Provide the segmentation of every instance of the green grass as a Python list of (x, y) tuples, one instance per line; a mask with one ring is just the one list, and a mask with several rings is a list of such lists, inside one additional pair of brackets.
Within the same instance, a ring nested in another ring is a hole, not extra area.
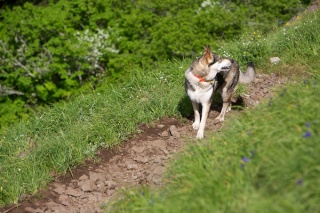
[[(271, 106), (265, 105), (232, 121), (227, 120), (223, 132), (208, 138), (191, 147), (171, 166), (167, 179), (171, 184), (158, 191), (145, 189), (143, 193), (136, 191), (128, 192), (128, 196), (114, 207), (113, 211), (133, 212), (137, 211), (152, 212), (162, 211), (169, 212), (192, 211), (195, 210), (205, 212), (214, 209), (218, 212), (262, 212), (275, 207), (274, 212), (283, 212), (286, 208), (293, 211), (305, 210), (310, 211), (317, 207), (316, 200), (319, 196), (317, 175), (319, 174), (316, 139), (319, 135), (319, 125), (317, 104), (319, 97), (318, 87), (319, 66), (318, 53), (320, 45), (318, 34), (320, 34), (319, 13), (315, 13), (286, 28), (286, 32), (296, 33), (291, 37), (284, 36), (282, 27), (266, 37), (253, 34), (247, 35), (235, 42), (224, 45), (217, 53), (229, 53), (242, 64), (252, 59), (256, 63), (258, 70), (286, 74), (286, 67), (295, 67), (296, 73), (302, 75), (298, 68), (303, 67), (303, 78), (309, 77), (309, 83), (289, 86), (283, 97), (273, 100)], [(33, 117), (22, 123), (0, 131), (0, 206), (16, 202), (22, 193), (34, 193), (40, 188), (44, 188), (55, 173), (64, 173), (87, 158), (92, 158), (99, 147), (110, 147), (137, 133), (137, 125), (144, 122), (148, 123), (166, 116), (185, 116), (191, 113), (191, 104), (187, 100), (183, 87), (185, 71), (193, 59), (160, 63), (152, 70), (132, 70), (128, 67), (128, 75), (115, 85), (105, 84), (98, 89), (54, 105), (38, 116)], [(268, 61), (270, 56), (279, 56), (282, 60), (278, 66), (270, 65)], [(250, 157), (251, 161), (244, 164), (244, 169), (240, 167), (242, 157)], [(307, 131), (311, 131), (311, 137), (301, 137)], [(300, 187), (296, 183), (300, 178), (303, 182)], [(255, 156), (250, 156), (251, 149), (255, 151)], [(311, 127), (305, 127), (305, 123), (310, 123)], [(294, 42), (292, 37), (301, 39)]]
[[(294, 76), (297, 82), (278, 89), (276, 96), (251, 110), (226, 121), (222, 131), (214, 133), (199, 142), (192, 141), (186, 151), (178, 156), (177, 160), (172, 163), (165, 177), (166, 185), (156, 190), (145, 188), (136, 189), (124, 192), (125, 197), (114, 203), (106, 203), (106, 209), (115, 212), (251, 212), (282, 212), (320, 212), (320, 181), (319, 177), (320, 173), (320, 119), (319, 115), (320, 107), (319, 57), (318, 52), (320, 45), (319, 38), (320, 30), (319, 11), (306, 16), (290, 26), (278, 29), (266, 37), (257, 38), (248, 45), (242, 40), (223, 46), (226, 55), (227, 49), (232, 52), (232, 56), (243, 61), (256, 60), (260, 69), (266, 72), (276, 72), (286, 76)], [(281, 57), (280, 65), (271, 65), (268, 59), (273, 56)], [(255, 54), (245, 56), (243, 52)]]
[(110, 147), (137, 133), (137, 125), (144, 122), (148, 123), (166, 116), (178, 116), (184, 113), (190, 113), (190, 106), (179, 103), (185, 96), (183, 85), (183, 73), (191, 62), (190, 58), (179, 62), (168, 62), (150, 71), (134, 70), (120, 83), (116, 85), (106, 85), (85, 95), (81, 95), (68, 101), (56, 104), (49, 108), (41, 115), (31, 118), (26, 122), (16, 125), (4, 130), (0, 134), (0, 206), (13, 202), (17, 202), (18, 197), (23, 193), (35, 193), (40, 187), (44, 187), (51, 179), (51, 174), (65, 172), (75, 165), (79, 164), (86, 158), (93, 157), (99, 147)]
[(319, 177), (320, 171), (320, 146), (319, 142), (320, 130), (319, 104), (320, 98), (320, 85), (318, 81), (311, 81), (305, 84), (301, 83), (286, 87), (285, 90), (281, 90), (282, 95), (235, 118), (226, 121), (223, 131), (213, 134), (203, 141), (191, 144), (185, 153), (181, 154), (177, 161), (173, 162), (167, 174), (167, 185), (157, 191), (146, 189), (134, 190), (127, 193), (125, 198), (113, 205), (113, 212), (319, 212), (320, 181)]

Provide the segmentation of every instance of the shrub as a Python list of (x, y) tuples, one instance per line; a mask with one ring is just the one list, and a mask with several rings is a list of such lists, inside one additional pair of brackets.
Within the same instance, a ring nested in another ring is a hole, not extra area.
[[(241, 1), (207, 0), (203, 1), (179, 0), (147, 1), (133, 1), (99, 0), (93, 1), (85, 0), (61, 1), (51, 1), (45, 6), (34, 5), (26, 2), (23, 6), (7, 7), (3, 6), (0, 15), (0, 71), (0, 107), (13, 104), (16, 111), (2, 110), (0, 116), (9, 116), (12, 121), (19, 119), (23, 113), (31, 110), (27, 108), (51, 103), (70, 96), (75, 93), (86, 84), (93, 86), (105, 76), (111, 81), (115, 79), (123, 78), (129, 71), (138, 66), (149, 67), (158, 61), (176, 58), (195, 57), (204, 44), (209, 44), (214, 48), (219, 48), (221, 39), (231, 39), (240, 34), (251, 29), (259, 29), (263, 32), (271, 28), (271, 23), (286, 20), (302, 8), (299, 0), (257, 1)], [(18, 5), (22, 2), (17, 0)]]

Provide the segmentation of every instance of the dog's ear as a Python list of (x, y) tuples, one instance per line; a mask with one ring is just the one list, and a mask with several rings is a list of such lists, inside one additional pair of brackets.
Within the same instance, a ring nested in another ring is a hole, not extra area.
[(210, 46), (205, 44), (204, 47), (204, 53), (205, 53), (209, 50), (210, 52)]
[(204, 50), (204, 55), (207, 63), (209, 64), (213, 62), (214, 60), (213, 54), (211, 50), (209, 45), (205, 45)]

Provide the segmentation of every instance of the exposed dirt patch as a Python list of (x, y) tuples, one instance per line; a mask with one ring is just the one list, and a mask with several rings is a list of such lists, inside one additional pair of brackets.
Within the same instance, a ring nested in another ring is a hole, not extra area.
[[(192, 120), (181, 124), (177, 119), (169, 118), (165, 118), (151, 126), (140, 125), (141, 133), (131, 139), (126, 141), (120, 146), (110, 149), (101, 150), (98, 154), (99, 162), (87, 161), (82, 165), (72, 170), (72, 173), (59, 177), (45, 190), (39, 192), (33, 196), (22, 195), (19, 206), (12, 206), (4, 208), (1, 212), (19, 213), (23, 212), (36, 213), (50, 213), (57, 212), (80, 213), (103, 212), (101, 205), (115, 195), (119, 189), (123, 189), (140, 185), (146, 185), (157, 186), (162, 184), (162, 176), (167, 164), (171, 160), (175, 153), (182, 150), (190, 139), (195, 139), (196, 133), (192, 128)], [(275, 75), (259, 74), (250, 86), (247, 93), (242, 97), (248, 108), (257, 105), (263, 99), (273, 96), (272, 88), (279, 85), (286, 83), (287, 79), (282, 79)], [(221, 124), (214, 122), (214, 118), (218, 116), (221, 106), (214, 103), (208, 119), (205, 133), (217, 131), (221, 128)], [(226, 114), (226, 119), (229, 119), (234, 113), (232, 111)]]

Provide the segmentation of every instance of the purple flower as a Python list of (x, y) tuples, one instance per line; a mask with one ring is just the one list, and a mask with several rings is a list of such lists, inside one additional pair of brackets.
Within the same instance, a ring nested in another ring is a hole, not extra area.
[(244, 169), (245, 164), (244, 166), (244, 164), (250, 161), (250, 158), (246, 157), (242, 157), (241, 161), (242, 159), (242, 161), (240, 165), (240, 168), (243, 169)]
[(306, 127), (308, 128), (312, 125), (310, 123), (306, 123), (305, 126)]
[(306, 138), (311, 137), (311, 133), (312, 132), (308, 131), (303, 134), (303, 138)]
[(250, 161), (250, 158), (246, 157), (243, 157), (242, 160), (242, 162), (246, 163)]
[(303, 184), (303, 179), (298, 179), (296, 182), (297, 185), (300, 186)]

